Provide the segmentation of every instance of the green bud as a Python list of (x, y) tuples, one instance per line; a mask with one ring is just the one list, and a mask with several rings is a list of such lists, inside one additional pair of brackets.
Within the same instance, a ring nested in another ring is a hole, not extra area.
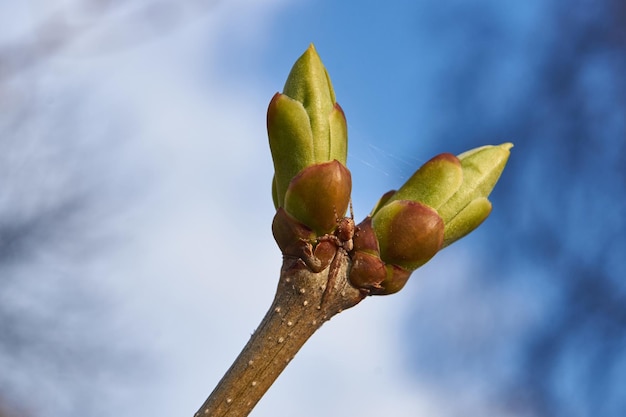
[(388, 199), (387, 204), (400, 200), (419, 201), (436, 210), (443, 220), (445, 227), (443, 248), (469, 233), (484, 221), (491, 211), (491, 204), (487, 198), (500, 176), (502, 172), (510, 154), (511, 143), (505, 143), (497, 146), (485, 146), (468, 151), (456, 157), (446, 153), (438, 155), (427, 162), (394, 194)]
[(275, 171), (272, 183), (272, 198), (277, 211), (272, 226), (274, 237), (284, 255), (300, 258), (311, 271), (318, 272), (330, 265), (338, 246), (329, 240), (320, 238), (333, 233), (337, 228), (339, 219), (343, 217), (349, 205), (351, 190), (351, 174), (345, 165), (347, 156), (347, 123), (342, 109), (336, 101), (334, 91), (326, 70), (312, 44), (293, 66), (285, 84), (283, 92), (275, 94), (268, 107), (267, 122), (269, 141)]
[(403, 287), (412, 271), (425, 263), (441, 249), (469, 233), (484, 221), (491, 211), (491, 204), (487, 198), (498, 180), (509, 157), (512, 144), (507, 143), (496, 146), (485, 146), (468, 151), (456, 157), (446, 153), (438, 155), (427, 162), (397, 191), (390, 191), (381, 198), (370, 215), (358, 227), (359, 233), (354, 237), (353, 265), (350, 275), (351, 284), (377, 295), (390, 294), (398, 291)]
[(305, 168), (311, 165), (336, 160), (345, 166), (347, 155), (347, 126), (343, 110), (336, 102), (333, 88), (326, 70), (313, 46), (312, 44), (296, 62), (288, 77), (282, 94), (278, 93), (273, 97), (268, 108), (267, 121), (268, 134), (275, 170), (275, 176), (273, 186), (273, 198), (276, 208), (283, 206), (286, 192), (292, 179)]
[(481, 224), (491, 212), (491, 204), (487, 199), (501, 175), (510, 155), (510, 149), (514, 146), (510, 142), (495, 146), (483, 146), (458, 155), (463, 171), (463, 183), (454, 195), (442, 206), (438, 210), (446, 225), (446, 230), (444, 238), (444, 247), (465, 236)]
[[(311, 129), (314, 137), (329, 138), (329, 126), (328, 119), (336, 101), (334, 90), (328, 74), (312, 43), (305, 52), (294, 64), (284, 86), (283, 93), (293, 99), (302, 104), (310, 120)], [(328, 154), (330, 150), (327, 141), (323, 141), (319, 150)]]

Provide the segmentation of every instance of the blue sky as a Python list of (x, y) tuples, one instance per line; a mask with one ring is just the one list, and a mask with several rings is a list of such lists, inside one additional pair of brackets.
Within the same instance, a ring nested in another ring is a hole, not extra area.
[[(511, 161), (493, 195), (494, 211), (483, 227), (416, 272), (405, 289), (392, 297), (373, 297), (330, 321), (309, 341), (251, 415), (536, 416), (624, 415), (626, 399), (615, 387), (624, 382), (623, 300), (624, 198), (624, 85), (618, 76), (625, 65), (610, 28), (619, 26), (619, 15), (610, 13), (609, 2), (575, 2), (566, 7), (558, 1), (394, 2), (306, 2), (237, 0), (226, 2), (151, 2), (137, 0), (124, 5), (70, 2), (57, 5), (41, 2), (0, 5), (0, 51), (10, 64), (0, 74), (0, 148), (0, 279), (4, 278), (0, 309), (15, 337), (0, 347), (0, 395), (35, 410), (45, 405), (47, 416), (193, 415), (254, 330), (271, 301), (280, 265), (280, 254), (271, 237), (271, 162), (265, 130), (265, 112), (271, 96), (282, 88), (293, 61), (313, 42), (327, 67), (349, 124), (349, 167), (353, 174), (355, 215), (361, 220), (384, 191), (397, 187), (423, 163), (439, 152), (459, 153), (480, 145), (515, 142)], [(56, 35), (68, 39), (60, 49), (36, 49)]]

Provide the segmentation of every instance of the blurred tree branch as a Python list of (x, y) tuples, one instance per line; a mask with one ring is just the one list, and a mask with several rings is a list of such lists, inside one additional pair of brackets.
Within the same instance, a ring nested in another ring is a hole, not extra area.
[[(622, 416), (626, 410), (625, 398), (614, 387), (624, 385), (623, 365), (626, 359), (623, 332), (626, 316), (623, 253), (626, 243), (624, 188), (626, 184), (626, 151), (624, 115), (626, 111), (626, 3), (618, 0), (605, 0), (597, 2), (573, 1), (566, 6), (556, 1), (546, 2), (540, 16), (551, 30), (537, 31), (537, 21), (513, 34), (500, 23), (478, 16), (464, 28), (451, 20), (438, 28), (449, 37), (480, 38), (475, 32), (503, 35), (501, 40), (494, 36), (473, 44), (472, 51), (464, 57), (452, 48), (449, 52), (447, 78), (451, 84), (434, 94), (441, 102), (434, 114), (447, 111), (455, 116), (442, 119), (441, 140), (468, 137), (512, 137), (519, 143), (521, 164), (511, 164), (512, 173), (504, 181), (504, 187), (496, 191), (502, 199), (503, 220), (500, 229), (509, 235), (508, 244), (490, 248), (484, 259), (499, 259), (499, 265), (482, 284), (486, 289), (509, 285), (529, 289), (538, 296), (546, 313), (514, 340), (496, 347), (497, 340), (482, 340), (486, 347), (472, 358), (476, 367), (490, 363), (499, 355), (520, 356), (511, 364), (514, 368), (504, 385), (497, 377), (480, 374), (480, 383), (490, 382), (496, 400), (514, 415), (548, 416), (577, 414), (585, 415)], [(528, 87), (521, 91), (515, 88), (504, 99), (500, 92), (509, 87), (492, 82), (504, 73), (501, 63), (521, 63), (520, 72), (511, 72)], [(486, 115), (505, 103), (510, 115), (485, 116), (483, 125), (476, 126), (476, 112)], [(519, 283), (504, 283), (501, 277), (513, 268), (528, 272), (519, 278)], [(469, 352), (460, 347), (449, 348), (449, 356), (457, 355), (466, 363)], [(482, 303), (490, 302), (488, 296), (483, 295)], [(442, 51), (448, 45), (436, 45)], [(444, 349), (443, 343), (432, 348)]]
[(26, 71), (97, 31), (103, 32), (90, 41), (90, 53), (98, 53), (118, 50), (168, 34), (193, 20), (201, 17), (218, 5), (219, 0), (160, 0), (156, 1), (142, 0), (133, 0), (125, 2), (110, 0), (78, 0), (63, 6), (58, 6), (33, 24), (33, 28), (21, 38), (0, 44), (0, 86), (6, 80)]

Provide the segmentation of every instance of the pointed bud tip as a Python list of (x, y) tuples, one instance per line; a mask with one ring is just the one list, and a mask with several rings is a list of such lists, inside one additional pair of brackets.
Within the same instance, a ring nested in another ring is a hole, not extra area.
[(344, 120), (346, 119), (345, 113), (343, 109), (339, 104), (340, 103), (335, 102), (334, 105), (334, 109), (340, 113)]
[(514, 147), (514, 144), (510, 142), (506, 142), (499, 145), (486, 145), (471, 149), (462, 153), (457, 155), (458, 159), (462, 160), (467, 158), (472, 155), (488, 150), (492, 151), (496, 150), (497, 151), (504, 151), (508, 156), (510, 149)]

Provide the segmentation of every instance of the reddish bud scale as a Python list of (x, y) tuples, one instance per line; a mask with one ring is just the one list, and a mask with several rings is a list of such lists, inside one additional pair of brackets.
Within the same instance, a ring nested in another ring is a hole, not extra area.
[(315, 241), (315, 235), (313, 231), (292, 217), (282, 207), (277, 210), (272, 223), (272, 230), (274, 238), (283, 254), (289, 256), (299, 257), (306, 245)]
[(353, 238), (354, 245), (354, 249), (359, 251), (378, 255), (380, 251), (379, 250), (378, 240), (372, 228), (372, 220), (370, 216), (367, 216), (357, 227), (357, 231)]
[(353, 263), (349, 278), (352, 285), (378, 295), (392, 294), (400, 290), (406, 283), (412, 271), (425, 263), (437, 253), (443, 244), (444, 223), (435, 210), (419, 202), (400, 200), (391, 202), (376, 212), (373, 218), (367, 217), (358, 227), (358, 232), (354, 238), (354, 250), (351, 256)]
[(350, 282), (354, 287), (371, 291), (383, 289), (382, 285), (385, 280), (387, 275), (385, 263), (376, 255), (361, 251), (356, 251), (351, 255), (352, 263), (352, 268), (349, 275)]
[(368, 216), (365, 220), (358, 225), (356, 234), (353, 239), (355, 249), (351, 252), (352, 266), (349, 276), (350, 283), (355, 287), (366, 291), (372, 295), (383, 295), (395, 293), (401, 289), (407, 281), (411, 272), (399, 266), (388, 264), (381, 259), (378, 240), (372, 226), (372, 219)]
[(349, 205), (351, 190), (351, 175), (348, 169), (338, 161), (334, 160), (329, 162), (311, 165), (301, 171), (292, 179), (285, 195), (284, 209), (292, 216), (315, 232), (319, 237), (333, 232), (337, 226), (337, 219), (343, 216)]
[(396, 200), (386, 205), (376, 213), (372, 220), (372, 227), (377, 237), (380, 248), (380, 256), (387, 264), (393, 264), (412, 271), (430, 260), (442, 247), (444, 232), (444, 222), (435, 210), (419, 202), (402, 200)]
[(371, 292), (372, 295), (389, 295), (395, 293), (399, 291), (404, 287), (410, 276), (412, 272), (405, 269), (396, 265), (386, 265), (386, 276), (385, 281), (381, 284), (382, 289), (373, 289)]

